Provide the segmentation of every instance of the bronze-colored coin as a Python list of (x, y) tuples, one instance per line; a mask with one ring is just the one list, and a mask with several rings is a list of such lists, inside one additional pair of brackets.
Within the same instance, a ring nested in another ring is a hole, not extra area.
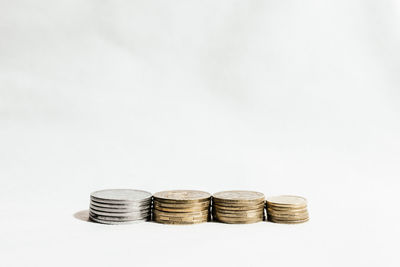
[(182, 209), (196, 207), (209, 207), (210, 205), (210, 200), (205, 201), (201, 202), (197, 202), (185, 204), (175, 203), (167, 203), (156, 200), (155, 199), (153, 205), (168, 208), (175, 208)]
[(219, 222), (231, 224), (247, 224), (254, 223), (258, 222), (263, 221), (263, 217), (254, 218), (245, 220), (241, 219), (235, 219), (223, 217), (218, 217), (214, 219)]
[(262, 217), (265, 215), (261, 212), (255, 213), (241, 214), (237, 214), (233, 213), (229, 214), (216, 212), (214, 212), (211, 214), (215, 217), (221, 217), (238, 218), (244, 218), (242, 219), (258, 217)]
[(202, 209), (209, 208), (210, 206), (210, 202), (204, 202), (185, 204), (169, 204), (161, 203), (157, 201), (156, 200), (153, 204), (153, 206), (162, 207), (160, 208), (177, 209), (193, 209), (191, 208), (198, 209)]
[(293, 208), (279, 208), (268, 206), (266, 207), (267, 211), (276, 212), (300, 212), (307, 211), (307, 207)]
[(267, 218), (269, 219), (267, 220), (275, 223), (288, 224), (294, 224), (303, 223), (309, 221), (309, 218), (301, 220), (291, 221), (283, 220)]
[(184, 225), (195, 224), (204, 223), (208, 221), (207, 219), (203, 220), (198, 220), (187, 222), (189, 221), (177, 221), (161, 220), (155, 220), (155, 222), (163, 224), (180, 225)]
[(265, 198), (263, 193), (252, 191), (246, 191), (234, 190), (232, 191), (224, 191), (216, 193), (212, 196), (215, 202), (237, 203), (255, 202), (259, 202), (264, 201)]
[(179, 222), (184, 222), (203, 221), (207, 221), (210, 217), (206, 215), (202, 216), (190, 216), (178, 218), (174, 217), (167, 216), (155, 214), (157, 215), (153, 216), (154, 221), (160, 221)]
[(267, 202), (267, 206), (289, 207), (303, 207), (307, 206), (307, 200), (304, 198), (299, 196), (287, 195), (280, 195), (282, 196), (278, 196), (268, 197), (266, 201)]
[(154, 209), (153, 212), (154, 215), (159, 215), (163, 216), (179, 218), (184, 217), (195, 216), (199, 216), (208, 215), (209, 211), (208, 210), (204, 211), (190, 212), (180, 212), (182, 213), (176, 212), (166, 212), (160, 211), (156, 209)]
[(262, 201), (258, 200), (240, 201), (233, 201), (227, 200), (229, 201), (223, 201), (215, 199), (213, 199), (213, 204), (215, 204), (223, 206), (229, 206), (240, 207), (252, 205), (265, 205), (265, 201), (261, 200)]
[(207, 216), (196, 216), (180, 218), (176, 218), (163, 216), (155, 216), (154, 219), (157, 220), (173, 221), (178, 222), (188, 221), (205, 220), (209, 217)]
[(204, 208), (205, 207), (199, 208), (191, 208), (183, 209), (167, 208), (156, 206), (154, 206), (154, 209), (165, 212), (177, 213), (196, 212), (200, 212), (209, 211), (209, 209), (208, 207)]
[(309, 213), (308, 212), (307, 210), (300, 212), (293, 212), (289, 211), (281, 212), (277, 212), (268, 210), (267, 213), (267, 214), (271, 215), (290, 216), (301, 216)]
[(283, 215), (284, 216), (280, 215), (272, 215), (268, 214), (268, 218), (279, 220), (301, 220), (309, 218), (309, 215), (307, 214), (293, 216)]
[(264, 209), (264, 204), (251, 205), (245, 206), (231, 206), (227, 205), (225, 206), (214, 203), (212, 206), (214, 209), (223, 210), (235, 210), (239, 211), (259, 209)]
[(258, 218), (264, 218), (264, 216), (259, 214), (248, 215), (240, 216), (232, 215), (228, 215), (214, 214), (213, 217), (216, 218), (223, 218), (227, 220), (248, 220)]
[(221, 218), (219, 217), (228, 218), (235, 218), (239, 219), (240, 218), (244, 219), (258, 217), (264, 217), (264, 214), (262, 213), (244, 214), (223, 214), (216, 212), (212, 214), (214, 215), (212, 216), (216, 217)]
[(190, 203), (201, 202), (209, 200), (212, 196), (208, 193), (203, 191), (191, 190), (171, 190), (169, 191), (164, 191), (155, 193), (153, 196), (154, 199), (165, 203)]
[(216, 214), (218, 213), (219, 214), (233, 215), (240, 216), (244, 216), (254, 214), (263, 214), (264, 212), (264, 210), (262, 209), (247, 211), (226, 211), (214, 209), (212, 212)]

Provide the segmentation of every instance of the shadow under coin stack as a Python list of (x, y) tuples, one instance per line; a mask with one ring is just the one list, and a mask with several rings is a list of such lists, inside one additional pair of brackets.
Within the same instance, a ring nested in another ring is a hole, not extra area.
[(268, 197), (266, 203), (267, 215), (268, 220), (272, 222), (279, 223), (293, 224), (297, 223), (301, 223), (305, 222), (309, 220), (309, 216), (307, 208), (307, 202), (305, 198), (297, 196), (283, 195), (282, 196)]
[(164, 191), (153, 194), (153, 220), (156, 222), (166, 224), (193, 224), (207, 222), (210, 216), (209, 215), (211, 196), (209, 193), (201, 191), (189, 190), (175, 190), (171, 191)]
[(104, 190), (93, 192), (91, 195), (90, 210), (89, 216), (92, 221), (105, 224), (126, 224), (149, 220), (151, 215), (151, 205), (152, 197), (151, 193), (142, 190), (124, 189), (112, 189), (108, 190)]
[(264, 220), (264, 194), (258, 192), (248, 191), (224, 191), (213, 194), (212, 214), (214, 219), (220, 222), (234, 224), (242, 224), (255, 223)]

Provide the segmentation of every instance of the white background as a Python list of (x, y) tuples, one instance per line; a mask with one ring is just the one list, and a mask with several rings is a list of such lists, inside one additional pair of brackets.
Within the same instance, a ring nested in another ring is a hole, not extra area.
[[(382, 1), (291, 1), (158, 0), (88, 1), (69, 0), (15, 1), (0, 0), (0, 266), (7, 266), (379, 266), (398, 266), (400, 161), (400, 1)], [(265, 222), (251, 225), (229, 225), (214, 223), (190, 226), (172, 226), (147, 223), (124, 226), (108, 226), (86, 222), (84, 218), (91, 191), (106, 188), (136, 188), (154, 192), (171, 189), (199, 189), (212, 193), (223, 190), (244, 189), (262, 191), (265, 195), (296, 194), (308, 198), (311, 221), (300, 225), (282, 225)]]

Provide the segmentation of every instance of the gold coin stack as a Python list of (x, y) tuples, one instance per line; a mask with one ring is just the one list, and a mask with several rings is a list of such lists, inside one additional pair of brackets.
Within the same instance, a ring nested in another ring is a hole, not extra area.
[(171, 191), (164, 191), (153, 194), (153, 220), (159, 223), (168, 224), (193, 224), (207, 222), (210, 218), (209, 210), (210, 210), (211, 195), (207, 192), (192, 190), (175, 190)]
[(248, 191), (226, 191), (222, 192), (214, 193), (213, 198), (212, 211), (213, 219), (220, 222), (234, 224), (245, 224), (258, 222), (264, 220), (264, 194), (258, 192)]
[(307, 200), (303, 197), (287, 195), (268, 197), (266, 201), (267, 217), (269, 221), (277, 223), (283, 223), (290, 224), (301, 223), (305, 222), (309, 220), (309, 216), (307, 208)]

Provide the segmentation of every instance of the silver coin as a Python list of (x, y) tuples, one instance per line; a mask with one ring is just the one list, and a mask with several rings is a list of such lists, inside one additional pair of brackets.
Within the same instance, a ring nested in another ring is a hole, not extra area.
[(122, 213), (108, 212), (98, 211), (91, 208), (90, 211), (93, 214), (97, 215), (113, 217), (117, 218), (132, 217), (143, 216), (147, 216), (152, 213), (150, 209), (142, 212), (136, 212)]
[(90, 220), (92, 220), (94, 222), (103, 224), (114, 225), (132, 224), (136, 223), (145, 222), (149, 220), (149, 218), (137, 220), (129, 221), (108, 221), (95, 218), (91, 217), (90, 216)]
[(109, 208), (99, 207), (92, 204), (91, 206), (90, 204), (90, 209), (93, 209), (99, 211), (105, 212), (120, 213), (140, 212), (142, 212), (147, 211), (151, 209), (151, 206), (149, 206), (138, 208), (137, 207), (133, 208), (128, 208), (128, 207), (123, 209), (121, 208)]
[(89, 216), (96, 219), (107, 221), (128, 221), (145, 219), (151, 216), (149, 215), (151, 214), (145, 215), (125, 216), (121, 217), (105, 216), (94, 214), (94, 213), (90, 211)]
[(108, 189), (106, 190), (102, 190), (93, 192), (91, 195), (91, 199), (99, 202), (110, 203), (119, 203), (140, 202), (145, 201), (151, 199), (152, 195), (150, 192), (140, 190), (128, 189)]
[(136, 203), (133, 202), (120, 204), (118, 203), (112, 202), (114, 203), (106, 203), (93, 200), (92, 201), (91, 199), (90, 204), (98, 207), (107, 208), (123, 209), (136, 208), (142, 208), (151, 206), (151, 201), (148, 201)]

